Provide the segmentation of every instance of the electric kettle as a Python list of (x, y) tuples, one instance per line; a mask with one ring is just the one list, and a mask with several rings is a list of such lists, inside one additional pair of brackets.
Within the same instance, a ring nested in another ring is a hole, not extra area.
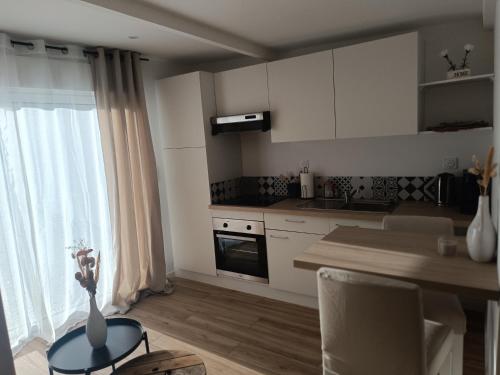
[(453, 174), (447, 173), (442, 173), (437, 176), (435, 182), (435, 190), (434, 188), (435, 196), (435, 203), (439, 206), (448, 206), (454, 203), (455, 187), (454, 188), (455, 177)]

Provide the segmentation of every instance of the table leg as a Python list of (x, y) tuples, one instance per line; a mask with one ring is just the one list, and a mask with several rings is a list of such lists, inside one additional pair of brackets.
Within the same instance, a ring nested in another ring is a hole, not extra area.
[(52, 369), (50, 367), (49, 369), (49, 375), (53, 375), (54, 373)]
[(143, 339), (145, 343), (146, 351), (149, 355), (150, 351), (148, 337), (146, 330), (143, 334)]

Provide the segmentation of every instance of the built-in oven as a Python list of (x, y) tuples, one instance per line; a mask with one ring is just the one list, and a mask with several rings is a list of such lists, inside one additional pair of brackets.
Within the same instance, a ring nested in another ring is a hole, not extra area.
[(268, 283), (268, 276), (267, 255), (264, 222), (260, 221), (237, 220), (231, 219), (213, 218), (213, 230), (216, 260), (217, 275), (221, 277), (231, 277), (264, 283)]

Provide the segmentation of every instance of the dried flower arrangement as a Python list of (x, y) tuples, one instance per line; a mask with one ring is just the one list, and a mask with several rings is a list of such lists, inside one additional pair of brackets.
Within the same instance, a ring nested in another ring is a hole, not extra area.
[[(464, 69), (468, 68), (468, 62), (467, 60), (469, 55), (474, 49), (474, 45), (468, 43), (464, 45), (464, 47), (465, 53), (460, 66), (459, 69)], [(455, 63), (450, 59), (449, 54), (447, 49), (443, 49), (440, 53), (441, 57), (445, 59), (448, 64), (448, 71), (453, 71), (457, 70), (457, 67)]]
[(481, 179), (478, 179), (479, 189), (480, 187), (480, 194), (485, 197), (488, 193), (488, 188), (491, 178), (495, 177), (497, 174), (496, 170), (497, 164), (493, 163), (494, 147), (490, 147), (487, 156), (486, 161), (484, 167), (474, 154), (472, 160), (475, 167), (469, 168), (468, 172), (477, 176), (481, 176)]
[(85, 288), (91, 297), (95, 296), (97, 285), (99, 280), (100, 260), (100, 251), (97, 256), (97, 259), (88, 255), (94, 250), (85, 246), (85, 242), (82, 240), (74, 246), (69, 247), (72, 251), (71, 257), (76, 260), (80, 271), (75, 273), (75, 278), (83, 288)]

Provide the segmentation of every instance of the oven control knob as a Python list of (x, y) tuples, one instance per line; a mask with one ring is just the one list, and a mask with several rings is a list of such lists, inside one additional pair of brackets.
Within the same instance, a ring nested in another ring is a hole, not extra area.
[(246, 229), (249, 230), (253, 229), (252, 228), (251, 225), (247, 225)]
[(228, 227), (228, 223), (223, 223), (223, 227), (226, 228)]

